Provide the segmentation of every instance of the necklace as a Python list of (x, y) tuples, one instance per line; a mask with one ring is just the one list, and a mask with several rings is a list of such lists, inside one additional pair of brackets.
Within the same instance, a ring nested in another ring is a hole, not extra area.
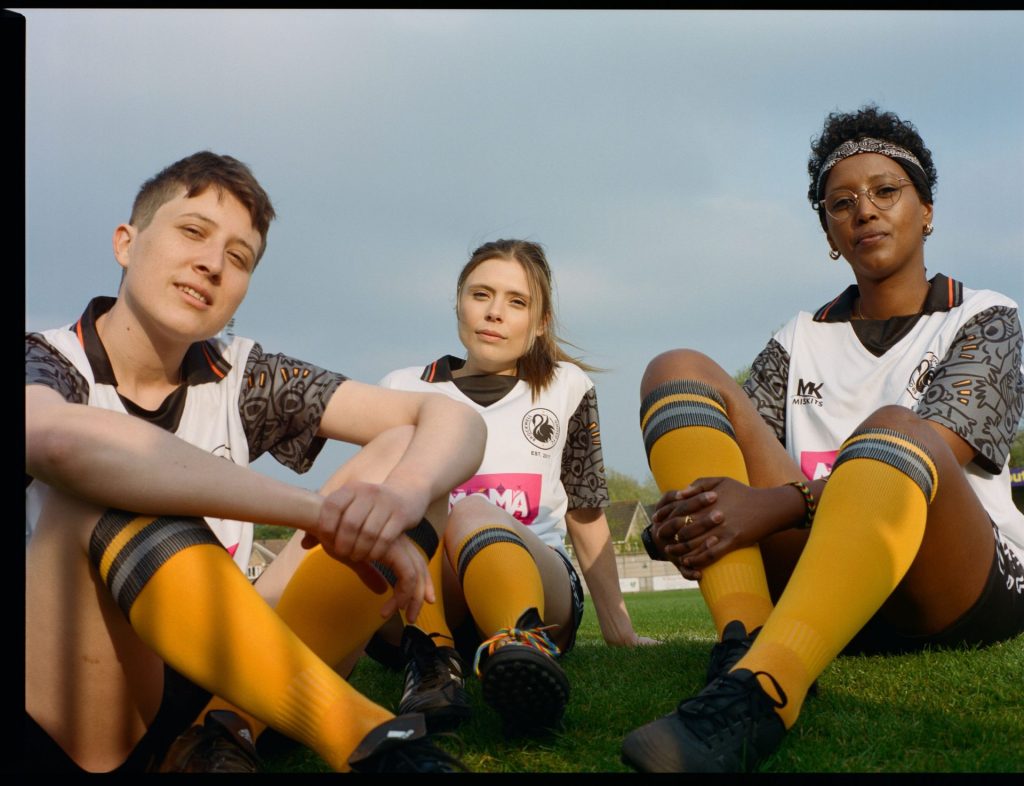
[[(861, 309), (861, 298), (859, 294), (855, 301), (853, 313), (850, 318), (853, 320), (877, 320), (881, 318), (866, 316), (863, 315)], [(924, 298), (917, 310), (907, 316), (915, 316), (923, 313), (927, 300), (929, 290), (926, 290)]]

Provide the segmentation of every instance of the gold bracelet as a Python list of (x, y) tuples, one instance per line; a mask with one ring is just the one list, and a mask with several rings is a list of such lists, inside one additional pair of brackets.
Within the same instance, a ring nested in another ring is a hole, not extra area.
[(805, 516), (803, 521), (798, 528), (803, 529), (810, 529), (814, 519), (817, 505), (817, 501), (806, 483), (802, 481), (793, 481), (786, 484), (796, 488), (800, 491), (804, 499), (805, 507)]

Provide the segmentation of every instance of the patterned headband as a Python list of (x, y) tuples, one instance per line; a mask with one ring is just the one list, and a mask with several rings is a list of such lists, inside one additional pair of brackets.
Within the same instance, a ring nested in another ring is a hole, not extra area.
[(901, 159), (914, 165), (924, 177), (924, 181), (928, 183), (928, 178), (919, 160), (909, 151), (904, 148), (886, 141), (874, 138), (866, 137), (858, 139), (846, 141), (835, 149), (824, 162), (819, 172), (817, 183), (817, 191), (820, 196), (825, 178), (830, 169), (845, 158), (861, 153), (877, 153), (895, 159)]

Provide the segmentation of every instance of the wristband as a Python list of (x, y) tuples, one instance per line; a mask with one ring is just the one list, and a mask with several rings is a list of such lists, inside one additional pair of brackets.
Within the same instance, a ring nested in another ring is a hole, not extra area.
[(642, 529), (641, 534), (641, 540), (650, 559), (656, 561), (667, 561), (667, 558), (659, 552), (653, 539), (652, 530), (652, 523)]
[(810, 529), (814, 519), (817, 505), (817, 501), (806, 483), (802, 481), (793, 481), (786, 484), (794, 487), (799, 490), (804, 499), (805, 507), (805, 516), (803, 522), (797, 527), (800, 529)]

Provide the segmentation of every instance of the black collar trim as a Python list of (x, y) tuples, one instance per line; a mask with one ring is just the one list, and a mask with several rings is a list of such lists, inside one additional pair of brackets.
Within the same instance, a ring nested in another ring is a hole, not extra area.
[(437, 382), (453, 381), (452, 372), (462, 368), (465, 364), (465, 360), (450, 355), (446, 355), (426, 366), (420, 378), (421, 380), (430, 383)]
[[(453, 372), (463, 368), (467, 360), (450, 355), (446, 355), (426, 366), (421, 374), (420, 379), (426, 382), (438, 382), (453, 381)], [(514, 378), (519, 380), (524, 378), (517, 374)], [(477, 376), (498, 376), (482, 374)]]
[(464, 367), (466, 361), (448, 354), (425, 367), (420, 379), (429, 383), (451, 382), (461, 393), (479, 406), (487, 407), (501, 400), (511, 392), (519, 382), (519, 377), (513, 376), (484, 374), (465, 376), (454, 378), (451, 373)]
[[(929, 282), (929, 290), (921, 314), (928, 314), (949, 311), (963, 303), (963, 284), (940, 273), (935, 275)], [(859, 295), (859, 287), (855, 284), (850, 286), (829, 303), (818, 309), (813, 318), (817, 322), (847, 322), (852, 320), (854, 303)]]
[[(114, 305), (116, 298), (105, 296), (101, 296), (92, 299), (80, 319), (72, 327), (85, 351), (95, 379), (97, 383), (117, 386), (117, 382), (107, 353), (96, 331), (96, 321)], [(224, 378), (231, 369), (231, 365), (220, 352), (215, 341), (209, 340), (195, 343), (188, 348), (183, 363), (183, 379), (186, 384), (193, 385), (216, 382)]]

